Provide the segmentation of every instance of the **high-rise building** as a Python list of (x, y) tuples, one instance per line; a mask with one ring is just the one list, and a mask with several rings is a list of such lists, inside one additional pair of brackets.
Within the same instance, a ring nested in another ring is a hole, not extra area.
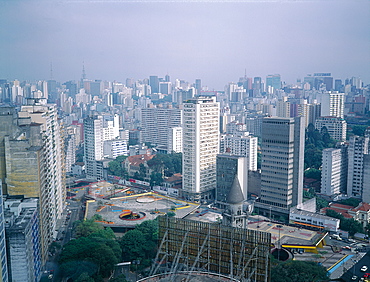
[(342, 180), (344, 176), (342, 167), (346, 163), (342, 159), (343, 156), (341, 148), (328, 148), (323, 150), (322, 155), (322, 162), (321, 185), (321, 193), (329, 196), (334, 195), (340, 194), (345, 188), (341, 186), (344, 184)]
[(241, 190), (242, 196), (239, 200), (241, 202), (248, 198), (248, 159), (242, 156), (237, 156), (229, 154), (218, 154), (217, 157), (217, 173), (216, 175), (217, 179), (216, 198), (215, 196), (216, 204), (221, 208), (226, 208), (228, 202), (227, 199), (236, 177), (237, 183), (234, 184), (239, 186)]
[[(244, 135), (225, 135), (221, 137), (220, 144), (220, 153), (229, 153), (233, 155), (246, 157), (248, 165), (248, 170), (255, 171), (257, 170), (257, 156), (258, 138), (250, 135), (246, 131)], [(246, 196), (247, 199), (247, 195)]]
[(339, 93), (335, 91), (334, 92), (330, 92), (328, 93), (322, 94), (321, 101), (321, 116), (330, 116), (335, 117), (344, 118), (344, 93)]
[(57, 113), (55, 105), (46, 104), (46, 99), (28, 99), (28, 105), (22, 107), (17, 116), (13, 108), (2, 108), (0, 115), (0, 124), (9, 123), (1, 127), (0, 132), (0, 136), (3, 141), (0, 147), (0, 158), (3, 160), (0, 165), (0, 174), (4, 187), (4, 193), (11, 195), (23, 195), (26, 197), (35, 197), (39, 198), (39, 212), (42, 262), (46, 262), (49, 245), (56, 236), (56, 221), (61, 218), (62, 212), (65, 206), (66, 193), (65, 188), (64, 161), (64, 150), (62, 150), (62, 143)]
[(219, 104), (216, 100), (216, 97), (209, 97), (199, 96), (195, 98), (185, 101), (183, 105), (183, 190), (185, 198), (195, 201), (208, 201), (214, 199), (214, 191), (216, 187), (216, 157), (219, 151)]
[(151, 88), (151, 93), (159, 93), (159, 80), (158, 76), (150, 76), (149, 79), (149, 84)]
[(364, 155), (369, 153), (369, 136), (362, 137), (358, 136), (351, 136), (349, 141), (348, 154), (348, 167), (347, 190), (347, 194), (351, 197), (363, 198), (364, 169)]
[(8, 270), (7, 255), (5, 233), (5, 226), (4, 211), (2, 187), (2, 183), (0, 180), (0, 281), (4, 282), (8, 282), (9, 281), (8, 276)]
[(261, 179), (261, 195), (260, 202), (261, 208), (270, 209), (271, 206), (276, 213), (288, 214), (290, 208), (302, 203), (304, 162), (304, 124), (302, 118), (298, 117), (294, 118), (282, 118), (272, 117), (263, 119), (262, 128), (262, 156)]
[(6, 213), (5, 211), (6, 229), (6, 240), (7, 242), (9, 278), (10, 281), (39, 281), (41, 277), (41, 252), (39, 236), (39, 227), (40, 229), (38, 218), (37, 199), (33, 198), (26, 199), (18, 198), (10, 198), (5, 201)]
[(102, 116), (90, 116), (84, 120), (84, 155), (86, 178), (91, 179), (101, 180), (103, 177), (103, 173), (102, 168), (99, 162), (103, 159), (103, 128)]
[(156, 145), (167, 148), (168, 144), (169, 134), (169, 129), (175, 127), (179, 127), (181, 124), (181, 109), (175, 108), (142, 108), (141, 111), (141, 119), (142, 137), (143, 142), (149, 142)]
[(315, 128), (319, 130), (321, 132), (324, 127), (328, 130), (327, 131), (331, 138), (332, 138), (339, 141), (345, 141), (346, 139), (347, 128), (347, 124), (345, 120), (342, 118), (327, 116), (323, 116), (318, 118), (317, 117), (315, 124)]
[(183, 144), (182, 131), (182, 127), (171, 127), (173, 128), (169, 128), (168, 148), (168, 153), (172, 153), (173, 152), (178, 153), (182, 153), (183, 151)]
[(273, 88), (273, 90), (280, 89), (281, 87), (281, 78), (279, 74), (274, 74), (276, 75), (268, 75), (266, 78), (266, 88), (270, 87), (269, 86)]

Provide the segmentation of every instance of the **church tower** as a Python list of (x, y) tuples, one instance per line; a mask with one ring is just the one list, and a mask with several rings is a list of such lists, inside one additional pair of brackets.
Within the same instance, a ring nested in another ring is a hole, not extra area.
[(234, 180), (227, 196), (227, 206), (224, 211), (222, 215), (223, 215), (222, 224), (226, 226), (242, 228), (247, 228), (247, 214), (243, 210), (243, 203), (245, 199), (237, 176), (235, 176)]

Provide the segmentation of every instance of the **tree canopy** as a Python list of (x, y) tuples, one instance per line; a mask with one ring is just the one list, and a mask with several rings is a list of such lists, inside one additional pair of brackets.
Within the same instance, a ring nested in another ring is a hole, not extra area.
[(108, 163), (108, 169), (110, 174), (121, 177), (128, 178), (128, 174), (122, 163), (127, 157), (128, 156), (118, 156), (115, 160)]
[[(75, 281), (100, 281), (102, 277), (108, 277), (113, 269), (114, 265), (120, 262), (122, 251), (119, 244), (116, 240), (113, 231), (109, 228), (105, 229), (102, 226), (95, 222), (94, 218), (83, 222), (79, 222), (76, 227), (76, 234), (77, 239), (72, 240), (65, 245), (59, 259), (61, 269), (64, 276), (72, 278)], [(88, 277), (92, 277), (96, 280), (89, 280)]]
[(307, 261), (301, 261), (292, 260), (284, 262), (279, 262), (274, 266), (272, 267), (271, 272), (271, 282), (304, 282), (311, 281), (309, 282), (322, 281), (327, 281), (329, 278), (328, 274), (324, 266), (319, 265), (315, 262)]
[(169, 177), (176, 173), (181, 173), (182, 171), (182, 153), (173, 153), (169, 154), (159, 154), (155, 155), (152, 159), (147, 162), (148, 166), (156, 173), (160, 173), (164, 176)]
[(348, 231), (349, 235), (353, 236), (356, 233), (362, 233), (363, 231), (363, 227), (361, 223), (357, 221), (352, 218), (346, 218), (341, 214), (333, 210), (327, 209), (326, 211), (326, 215), (332, 217), (340, 219), (340, 229), (345, 230), (343, 231)]

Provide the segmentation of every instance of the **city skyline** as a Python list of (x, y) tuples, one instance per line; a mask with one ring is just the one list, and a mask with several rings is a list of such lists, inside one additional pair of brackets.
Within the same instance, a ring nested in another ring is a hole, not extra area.
[(319, 72), (331, 72), (334, 78), (360, 77), (366, 84), (370, 82), (370, 72), (368, 68), (370, 61), (370, 39), (367, 35), (370, 24), (370, 2), (361, 0), (354, 2), (291, 1), (271, 2), (246, 1), (238, 3), (226, 1), (222, 2), (201, 1), (193, 3), (148, 1), (137, 2), (121, 1), (60, 1), (51, 3), (39, 0), (31, 1), (0, 1), (0, 49), (2, 56), (0, 68), (0, 78), (25, 80), (48, 79), (53, 78), (58, 81), (76, 80), (81, 77), (83, 64), (88, 78), (123, 81), (127, 78), (141, 79), (154, 75), (183, 79), (191, 82), (198, 78), (202, 78), (202, 84), (212, 90), (222, 90), (228, 82), (235, 82), (245, 74), (249, 77), (265, 77), (269, 74), (279, 73), (285, 82), (292, 83), (308, 74)]

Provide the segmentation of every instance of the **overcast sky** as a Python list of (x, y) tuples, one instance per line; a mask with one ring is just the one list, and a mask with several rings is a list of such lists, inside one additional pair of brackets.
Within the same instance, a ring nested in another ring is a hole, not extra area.
[(246, 73), (250, 77), (279, 73), (284, 81), (292, 83), (309, 73), (320, 72), (331, 72), (334, 78), (361, 77), (365, 83), (370, 83), (370, 0), (328, 1), (324, 0), (312, 1), (212, 1), (132, 1), (44, 0), (0, 0), (0, 78), (25, 80), (50, 79), (50, 66), (52, 62), (54, 79), (62, 82), (80, 79), (84, 61), (87, 78), (123, 81), (129, 77), (140, 79), (155, 75), (163, 77), (168, 73), (173, 81), (176, 77), (193, 83), (197, 77), (211, 89), (221, 90), (228, 82), (237, 81)]

